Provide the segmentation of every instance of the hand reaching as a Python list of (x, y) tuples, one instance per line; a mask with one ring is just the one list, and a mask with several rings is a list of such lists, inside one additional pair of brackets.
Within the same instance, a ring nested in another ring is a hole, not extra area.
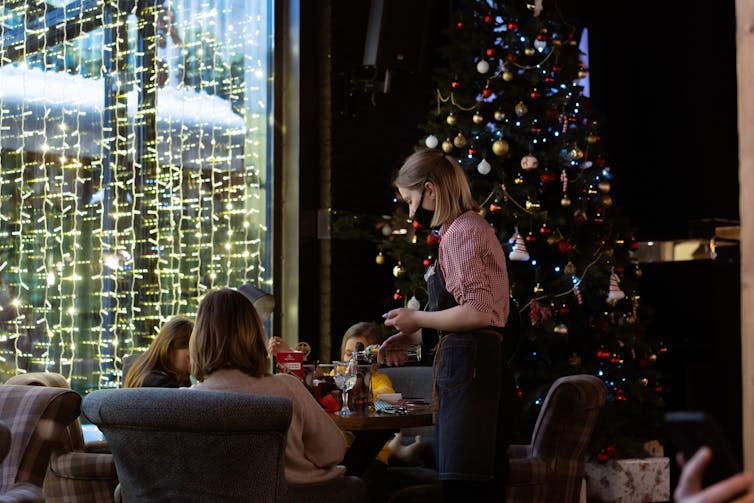
[(754, 503), (754, 495), (751, 491), (752, 477), (749, 473), (741, 472), (706, 488), (702, 488), (702, 482), (706, 468), (712, 460), (712, 451), (707, 447), (702, 447), (693, 455), (689, 461), (685, 462), (681, 454), (677, 455), (677, 462), (682, 469), (677, 487), (674, 492), (674, 498), (677, 503), (722, 503), (726, 502), (739, 503)]

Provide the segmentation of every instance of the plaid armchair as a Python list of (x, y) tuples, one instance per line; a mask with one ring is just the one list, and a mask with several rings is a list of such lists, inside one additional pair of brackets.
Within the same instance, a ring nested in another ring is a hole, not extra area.
[(601, 379), (591, 375), (579, 374), (559, 378), (551, 385), (541, 409), (533, 431), (530, 445), (513, 445), (509, 447), (510, 469), (507, 503), (524, 503), (556, 501), (562, 503), (578, 502), (585, 470), (586, 450), (596, 423), (599, 412), (606, 400), (607, 390)]
[(7, 447), (7, 453), (0, 464), (0, 503), (45, 501), (42, 495), (42, 487), (53, 450), (62, 443), (68, 425), (76, 419), (80, 412), (81, 396), (69, 389), (64, 389), (6, 384), (1, 384), (0, 389), (0, 422), (4, 423), (10, 434), (4, 436)]
[[(80, 419), (78, 416), (69, 426), (61, 444), (53, 452), (44, 482), (43, 489), (46, 503), (68, 503), (72, 501), (79, 503), (112, 503), (114, 499), (114, 490), (118, 482), (114, 461), (106, 442), (95, 442), (85, 443)], [(13, 384), (43, 386), (70, 389), (69, 383), (62, 374), (50, 372), (31, 372), (11, 377), (5, 384)]]

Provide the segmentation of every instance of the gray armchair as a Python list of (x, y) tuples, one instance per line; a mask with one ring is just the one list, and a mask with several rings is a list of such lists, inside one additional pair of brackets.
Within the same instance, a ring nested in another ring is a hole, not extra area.
[(0, 421), (7, 427), (8, 433), (3, 435), (3, 445), (2, 450), (7, 451), (0, 465), (0, 503), (21, 502), (43, 502), (42, 487), (53, 450), (62, 443), (68, 426), (80, 415), (81, 396), (69, 389), (53, 388), (34, 386), (3, 384), (0, 387)]
[(121, 494), (126, 503), (174, 501), (189, 503), (248, 501), (278, 503), (286, 501), (287, 491), (283, 468), (286, 435), (292, 412), (291, 402), (286, 398), (216, 391), (158, 388), (98, 389), (85, 397), (82, 406), (84, 416), (102, 431), (112, 451), (120, 481)]

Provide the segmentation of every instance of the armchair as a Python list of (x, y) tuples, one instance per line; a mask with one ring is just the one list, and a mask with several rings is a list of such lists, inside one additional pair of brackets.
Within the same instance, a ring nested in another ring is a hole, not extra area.
[(255, 501), (281, 503), (286, 500), (287, 488), (284, 476), (285, 441), (292, 414), (292, 404), (287, 398), (216, 391), (160, 388), (99, 389), (85, 396), (82, 407), (84, 416), (102, 430), (114, 456), (124, 502), (181, 501), (186, 503)]
[(552, 384), (541, 408), (532, 435), (530, 445), (513, 445), (509, 447), (510, 469), (507, 501), (511, 503), (520, 502), (543, 502), (556, 501), (564, 503), (578, 502), (585, 469), (586, 449), (595, 426), (599, 412), (607, 397), (606, 385), (596, 376), (582, 374), (561, 377)]
[[(79, 503), (112, 503), (114, 499), (114, 491), (118, 482), (118, 478), (114, 462), (105, 442), (97, 442), (85, 443), (80, 419), (78, 416), (68, 427), (62, 442), (53, 452), (44, 482), (43, 491), (47, 503), (66, 503), (72, 501)], [(63, 375), (51, 372), (33, 372), (13, 376), (5, 383), (12, 384), (54, 387), (69, 389), (69, 383)]]
[(0, 502), (43, 502), (42, 487), (53, 450), (62, 442), (66, 434), (66, 428), (79, 416), (81, 400), (81, 396), (69, 389), (3, 384), (0, 387), (0, 420), (7, 428), (10, 434), (4, 435), (7, 446), (7, 453), (0, 464)]

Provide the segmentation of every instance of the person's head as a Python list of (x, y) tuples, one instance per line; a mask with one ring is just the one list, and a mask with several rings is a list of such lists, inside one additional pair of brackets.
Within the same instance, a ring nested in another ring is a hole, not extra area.
[[(393, 180), (393, 184), (398, 190), (402, 198), (409, 206), (409, 216), (416, 219), (423, 225), (429, 224), (433, 228), (469, 210), (477, 211), (479, 207), (472, 195), (466, 176), (458, 162), (452, 157), (436, 149), (424, 149), (414, 153), (406, 159)], [(433, 212), (431, 222), (422, 222), (424, 214), (428, 217)]]
[(274, 311), (275, 305), (275, 300), (274, 296), (250, 283), (243, 283), (238, 289), (253, 305), (263, 323), (267, 321)]
[(197, 380), (202, 381), (215, 371), (224, 368), (238, 369), (251, 376), (257, 377), (269, 374), (270, 361), (267, 351), (265, 332), (258, 314), (246, 296), (232, 288), (219, 288), (208, 291), (200, 301), (194, 328), (189, 345), (192, 374)]
[(190, 374), (189, 348), (189, 340), (194, 325), (191, 319), (181, 316), (173, 316), (165, 322), (147, 350), (134, 361), (125, 378), (124, 387), (141, 387), (145, 376), (153, 370), (163, 371), (174, 377), (177, 383), (182, 384), (187, 380)]
[(341, 357), (343, 361), (348, 361), (356, 348), (357, 343), (361, 342), (366, 347), (373, 344), (380, 344), (382, 339), (382, 334), (378, 325), (372, 322), (358, 322), (347, 329), (344, 335), (341, 345)]

